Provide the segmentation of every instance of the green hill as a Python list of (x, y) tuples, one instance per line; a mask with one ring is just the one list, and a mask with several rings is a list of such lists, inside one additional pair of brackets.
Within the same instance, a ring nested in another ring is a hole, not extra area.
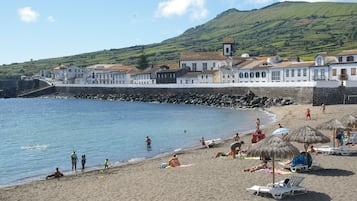
[(99, 63), (112, 63), (137, 64), (138, 58), (144, 53), (147, 57), (150, 63), (156, 63), (164, 61), (173, 60), (178, 61), (179, 57), (181, 51), (213, 51), (220, 50), (222, 46), (223, 37), (233, 37), (236, 42), (236, 55), (240, 55), (243, 53), (248, 53), (252, 56), (264, 56), (279, 55), (283, 57), (298, 56), (304, 59), (312, 59), (319, 52), (337, 53), (342, 50), (353, 49), (357, 49), (357, 3), (317, 3), (295, 2), (283, 2), (281, 3), (276, 3), (266, 7), (249, 11), (240, 11), (236, 9), (227, 10), (206, 23), (189, 29), (179, 36), (154, 44), (117, 49), (113, 49), (76, 55), (56, 58), (46, 59), (8, 65), (4, 65), (0, 67), (0, 77), (4, 77), (12, 75), (30, 75), (37, 72), (41, 69), (51, 69), (60, 64), (69, 65), (86, 66)]

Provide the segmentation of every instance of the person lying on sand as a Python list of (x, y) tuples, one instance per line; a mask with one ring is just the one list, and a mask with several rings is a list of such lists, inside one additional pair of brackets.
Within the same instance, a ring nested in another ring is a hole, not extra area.
[(58, 166), (56, 169), (56, 172), (53, 174), (47, 176), (46, 179), (48, 179), (52, 177), (56, 178), (60, 178), (60, 177), (64, 176), (59, 170)]
[(217, 153), (215, 157), (216, 158), (223, 156), (223, 157), (228, 156), (234, 155), (233, 154), (233, 152), (229, 152), (225, 153), (220, 151), (220, 152)]
[(261, 169), (265, 169), (268, 168), (267, 163), (267, 161), (263, 161), (262, 163), (257, 166), (252, 167), (244, 169), (244, 172), (254, 172)]

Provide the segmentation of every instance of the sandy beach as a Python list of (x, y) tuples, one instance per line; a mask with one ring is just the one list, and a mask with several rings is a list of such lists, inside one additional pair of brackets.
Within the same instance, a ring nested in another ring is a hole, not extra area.
[[(257, 165), (261, 162), (256, 159), (250, 159), (214, 158), (215, 154), (219, 151), (228, 152), (230, 143), (234, 140), (228, 139), (217, 147), (206, 149), (198, 149), (185, 151), (177, 154), (181, 163), (188, 167), (160, 169), (160, 165), (163, 160), (168, 160), (170, 156), (146, 160), (141, 162), (111, 168), (103, 174), (98, 171), (94, 171), (63, 177), (59, 179), (43, 180), (15, 186), (0, 188), (0, 201), (48, 201), (52, 200), (65, 201), (103, 201), (126, 200), (160, 200), (164, 201), (169, 200), (218, 200), (222, 201), (241, 200), (274, 200), (269, 196), (255, 196), (246, 191), (246, 188), (256, 185), (265, 185), (272, 182), (272, 174), (264, 172), (242, 172), (244, 168)], [(283, 200), (311, 200), (318, 201), (337, 200), (355, 200), (356, 195), (354, 189), (357, 184), (357, 155), (347, 156), (318, 154), (316, 158), (321, 167), (306, 172), (287, 174), (276, 174), (276, 180), (281, 180), (296, 175), (306, 177), (302, 183), (309, 191), (305, 194), (300, 194), (292, 196), (285, 196)], [(278, 123), (287, 128), (294, 129), (307, 125), (314, 127), (318, 124), (334, 118), (339, 118), (346, 114), (357, 112), (357, 105), (328, 105), (324, 114), (319, 107), (313, 107), (309, 105), (289, 105), (291, 106), (274, 107), (266, 109), (276, 114), (276, 122), (262, 128), (263, 132), (268, 135), (278, 128)], [(241, 138), (245, 142), (243, 149), (250, 145), (250, 134)], [(312, 120), (308, 120), (304, 117), (307, 108), (311, 109)], [(332, 137), (332, 131), (320, 130), (328, 137)], [(303, 144), (292, 143), (302, 151)], [(350, 148), (357, 150), (357, 145)], [(314, 144), (316, 148), (322, 144)], [(256, 122), (251, 122), (253, 128)]]

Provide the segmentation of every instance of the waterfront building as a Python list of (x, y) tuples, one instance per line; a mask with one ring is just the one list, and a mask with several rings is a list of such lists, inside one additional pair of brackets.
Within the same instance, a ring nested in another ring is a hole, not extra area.
[(131, 75), (138, 71), (137, 70), (134, 66), (127, 66), (119, 64), (96, 64), (98, 65), (94, 65), (86, 67), (86, 70), (84, 78), (84, 83), (87, 84), (130, 84), (132, 83), (131, 79)]
[(67, 66), (61, 65), (56, 67), (55, 67), (52, 72), (53, 72), (53, 79), (60, 81), (62, 81), (63, 84), (73, 84), (78, 83), (78, 80), (80, 80), (83, 78), (84, 74), (84, 69), (76, 66)]

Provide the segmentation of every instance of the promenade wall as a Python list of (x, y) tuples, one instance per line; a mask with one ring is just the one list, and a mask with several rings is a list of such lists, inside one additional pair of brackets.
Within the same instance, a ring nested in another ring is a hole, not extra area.
[(49, 95), (73, 97), (81, 97), (94, 96), (123, 94), (128, 96), (133, 95), (139, 96), (144, 98), (149, 96), (151, 97), (180, 95), (197, 94), (207, 96), (221, 94), (232, 96), (243, 96), (251, 92), (260, 97), (265, 97), (273, 99), (278, 98), (289, 99), (298, 104), (305, 104), (320, 105), (323, 103), (327, 105), (334, 104), (357, 104), (357, 82), (349, 81), (342, 82), (332, 81), (315, 81), (313, 82), (267, 83), (237, 83), (215, 84), (166, 84), (144, 85), (125, 84), (115, 85), (92, 85), (88, 84), (84, 85), (76, 84), (54, 84), (53, 87), (45, 87), (44, 91), (37, 90), (35, 94), (30, 94), (22, 97), (29, 97)]

